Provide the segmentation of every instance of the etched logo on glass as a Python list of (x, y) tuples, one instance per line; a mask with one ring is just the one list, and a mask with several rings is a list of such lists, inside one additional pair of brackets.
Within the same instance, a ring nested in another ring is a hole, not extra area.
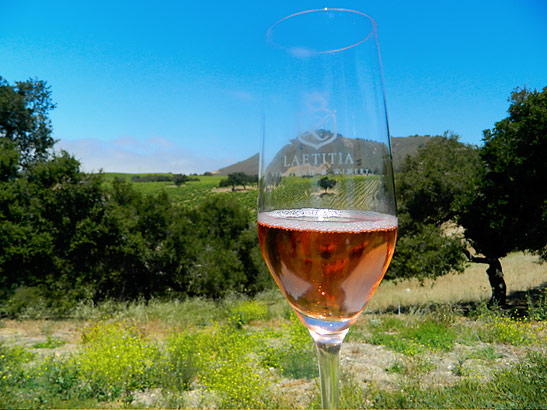
[(317, 149), (332, 142), (337, 138), (336, 115), (336, 110), (330, 110), (327, 106), (327, 100), (323, 97), (319, 95), (311, 95), (306, 105), (310, 113), (312, 113), (311, 129), (303, 132), (299, 133), (298, 140), (302, 143), (313, 148)]

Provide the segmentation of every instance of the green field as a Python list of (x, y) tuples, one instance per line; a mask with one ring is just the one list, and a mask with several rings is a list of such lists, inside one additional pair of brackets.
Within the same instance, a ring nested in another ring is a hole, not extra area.
[[(236, 198), (248, 209), (255, 212), (257, 204), (257, 195), (256, 186), (243, 190), (243, 187), (239, 187), (235, 192), (231, 192), (231, 189), (218, 192), (220, 181), (226, 178), (219, 176), (196, 176), (200, 180), (187, 182), (178, 187), (171, 182), (144, 182), (132, 183), (136, 190), (145, 194), (157, 194), (164, 190), (174, 202), (186, 206), (194, 206), (201, 200), (207, 196), (214, 195), (229, 195)], [(130, 182), (132, 177), (138, 175), (142, 176), (147, 174), (104, 173), (106, 183), (108, 183), (117, 178)], [(171, 175), (169, 174), (159, 174), (162, 175)]]
[[(282, 207), (287, 203), (296, 204), (301, 203), (307, 206), (315, 201), (317, 207), (344, 208), (348, 206), (355, 209), (363, 209), (374, 208), (374, 201), (377, 197), (380, 185), (378, 177), (374, 176), (358, 177), (353, 180), (346, 180), (342, 177), (333, 177), (337, 182), (336, 188), (327, 192), (321, 189), (317, 184), (319, 176), (312, 179), (297, 177), (284, 177), (282, 184), (271, 193), (269, 199), (271, 204)], [(171, 182), (141, 182), (133, 183), (134, 188), (144, 194), (156, 194), (165, 191), (174, 202), (183, 206), (195, 206), (205, 197), (215, 195), (235, 198), (250, 211), (256, 212), (258, 193), (255, 185), (244, 188), (239, 185), (234, 192), (229, 188), (219, 189), (220, 180), (227, 178), (219, 176), (197, 176), (200, 181), (190, 181), (178, 187)], [(142, 176), (147, 174), (104, 173), (106, 183), (110, 183), (117, 178), (130, 182), (133, 176)], [(353, 197), (345, 195), (347, 189), (357, 193), (354, 197), (359, 198), (359, 201), (349, 203)], [(338, 191), (342, 195), (337, 195)], [(366, 192), (367, 194), (359, 195)]]

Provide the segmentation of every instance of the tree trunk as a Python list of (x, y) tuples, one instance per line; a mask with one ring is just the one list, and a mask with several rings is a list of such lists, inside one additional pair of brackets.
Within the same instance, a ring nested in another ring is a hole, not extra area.
[(491, 300), (490, 298), (489, 304), (496, 304), (503, 307), (506, 303), (506, 284), (504, 279), (503, 270), (499, 258), (495, 257), (479, 257), (471, 256), (468, 252), (467, 255), (470, 261), (478, 263), (484, 263), (489, 265), (486, 271), (492, 291)]
[(492, 304), (496, 304), (502, 306), (506, 304), (506, 284), (504, 279), (502, 267), (500, 262), (498, 258), (489, 258), (488, 261), (489, 266), (486, 271), (488, 275), (489, 280), (492, 290), (492, 294), (490, 302)]

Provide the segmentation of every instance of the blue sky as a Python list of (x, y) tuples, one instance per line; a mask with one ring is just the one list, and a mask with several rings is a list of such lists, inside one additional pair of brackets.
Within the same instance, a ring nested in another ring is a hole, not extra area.
[(139, 1), (28, 1), (0, 0), (0, 75), (10, 82), (35, 78), (48, 81), (57, 107), (51, 114), (57, 146), (74, 154), (81, 162), (85, 171), (152, 172), (201, 172), (217, 169), (253, 155), (259, 150), (261, 77), (261, 53), (267, 28), (282, 17), (303, 10), (327, 7), (343, 7), (365, 12), (376, 20), (383, 63), (386, 96), (391, 135), (438, 134), (451, 130), (460, 134), (463, 142), (480, 144), (483, 130), (505, 117), (510, 93), (515, 87), (544, 88), (547, 81), (547, 0), (521, 0), (397, 1), (393, 0), (299, 1)]

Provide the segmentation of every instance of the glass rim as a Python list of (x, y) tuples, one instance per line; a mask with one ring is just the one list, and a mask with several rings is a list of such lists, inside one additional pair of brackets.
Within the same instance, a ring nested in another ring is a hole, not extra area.
[(375, 31), (376, 33), (377, 27), (375, 20), (370, 16), (362, 12), (355, 10), (343, 8), (331, 8), (325, 7), (325, 8), (305, 10), (283, 17), (271, 25), (266, 32), (266, 37), (267, 41), (284, 49), (290, 49), (277, 42), (272, 39), (272, 33), (274, 28), (284, 21), (295, 17), (301, 15), (320, 12), (332, 11), (357, 14), (367, 18), (371, 22), (372, 28), (364, 38), (348, 46), (339, 48), (321, 51), (314, 51), (318, 54), (327, 54), (334, 53), (350, 49), (368, 40)]

